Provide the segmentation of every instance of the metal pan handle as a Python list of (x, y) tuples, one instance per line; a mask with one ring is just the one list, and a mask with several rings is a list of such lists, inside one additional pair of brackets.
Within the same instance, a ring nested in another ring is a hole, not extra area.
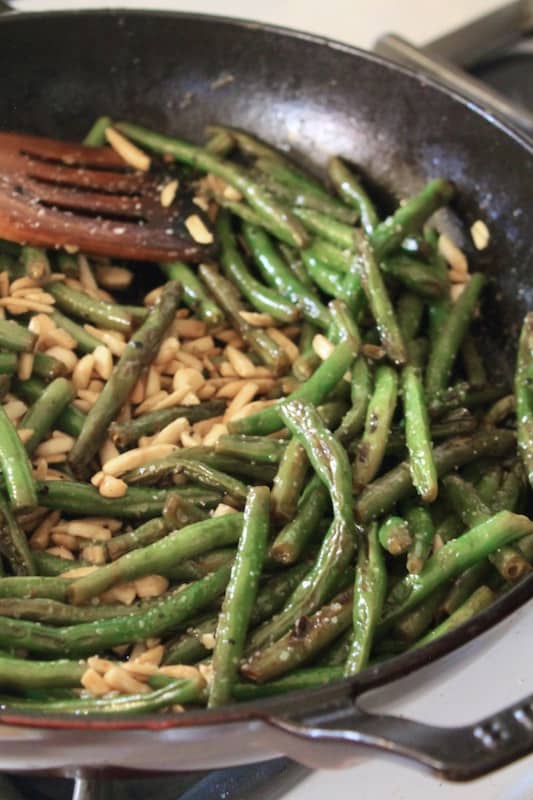
[(449, 781), (468, 781), (488, 774), (533, 752), (533, 694), (520, 701), (471, 725), (456, 727), (441, 727), (388, 715), (368, 713), (354, 703), (351, 707), (336, 709), (315, 720), (311, 725), (280, 718), (271, 719), (270, 723), (288, 734), (316, 744), (348, 744), (376, 750), (383, 754), (406, 759)]

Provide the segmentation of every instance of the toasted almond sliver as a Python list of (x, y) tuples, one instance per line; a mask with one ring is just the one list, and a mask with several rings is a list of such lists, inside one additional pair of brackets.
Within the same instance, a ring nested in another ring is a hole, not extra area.
[(48, 546), (52, 528), (59, 522), (60, 516), (60, 511), (51, 511), (33, 532), (29, 541), (32, 549), (43, 550)]
[(185, 431), (180, 438), (181, 445), (185, 448), (190, 447), (195, 447), (201, 444), (201, 439), (196, 435), (189, 432)]
[(121, 267), (110, 265), (98, 265), (96, 268), (96, 276), (98, 283), (106, 288), (111, 290), (128, 288), (133, 280), (133, 274), (131, 270)]
[(220, 375), (224, 377), (232, 378), (233, 377), (237, 378), (238, 376), (237, 372), (233, 366), (233, 365), (228, 362), (222, 362), (219, 366)]
[(178, 179), (173, 179), (165, 184), (162, 189), (160, 195), (160, 202), (163, 207), (166, 208), (170, 207), (174, 201), (177, 191), (179, 187), (179, 183)]
[(200, 400), (207, 400), (212, 398), (216, 392), (216, 387), (207, 383), (198, 390), (197, 394)]
[(151, 161), (150, 157), (128, 139), (115, 129), (110, 126), (105, 131), (105, 135), (108, 142), (123, 160), (135, 169), (146, 172), (150, 169)]
[(102, 658), (98, 656), (92, 656), (87, 659), (87, 663), (89, 667), (93, 669), (100, 674), (104, 674), (115, 665), (112, 661)]
[(473, 224), (470, 229), (472, 239), (477, 250), (483, 250), (488, 247), (490, 240), (490, 232), (485, 222), (481, 220), (476, 220)]
[(105, 564), (106, 559), (105, 555), (105, 551), (103, 547), (99, 545), (90, 545), (90, 546), (83, 548), (81, 554), (82, 559), (89, 562), (90, 564), (101, 565)]
[[(61, 558), (65, 560), (74, 560), (74, 557), (71, 551), (66, 548), (62, 546), (58, 546), (47, 548), (45, 552), (51, 555)], [(73, 571), (67, 571), (67, 573), (63, 573), (58, 577), (72, 577), (69, 573)]]
[(66, 367), (69, 372), (72, 372), (77, 365), (78, 359), (75, 353), (68, 349), (57, 345), (50, 348), (45, 351), (46, 355), (52, 356), (62, 362)]
[(6, 308), (10, 314), (17, 315), (27, 313), (33, 311), (48, 314), (53, 313), (54, 309), (53, 305), (34, 301), (29, 299), (16, 297), (6, 297), (4, 298), (0, 298), (0, 306)]
[(225, 354), (233, 368), (241, 378), (248, 378), (253, 377), (255, 370), (255, 366), (251, 360), (243, 353), (232, 346), (228, 345), (225, 350)]
[(265, 328), (273, 326), (275, 322), (273, 318), (270, 314), (257, 312), (245, 311), (240, 311), (240, 316), (249, 324), (253, 326), (261, 327), (265, 327)]
[(438, 241), (438, 251), (452, 268), (454, 271), (461, 272), (465, 274), (468, 272), (468, 262), (465, 255), (450, 238), (447, 234), (440, 234)]
[(100, 345), (93, 350), (94, 368), (97, 374), (104, 380), (108, 380), (111, 375), (113, 368), (113, 361), (111, 351), (104, 345)]
[(82, 286), (86, 291), (97, 292), (99, 288), (93, 274), (88, 260), (86, 256), (80, 253), (77, 258), (79, 273), (79, 279)]
[(67, 434), (61, 434), (61, 435), (50, 438), (38, 446), (35, 452), (36, 455), (46, 458), (50, 462), (49, 456), (64, 455), (70, 451), (74, 445), (75, 439)]
[(224, 422), (226, 423), (231, 420), (238, 411), (253, 400), (258, 391), (258, 385), (254, 382), (249, 382), (240, 389), (229, 405), (224, 415)]
[(151, 410), (160, 410), (173, 407), (180, 404), (187, 405), (186, 399), (190, 392), (189, 387), (187, 385), (181, 389), (168, 394), (156, 402)]
[(127, 605), (131, 605), (134, 601), (136, 597), (136, 590), (132, 583), (123, 583), (115, 586), (100, 595), (100, 600), (104, 603), (111, 603), (118, 602)]
[(141, 404), (144, 402), (146, 394), (146, 374), (144, 374), (139, 377), (134, 386), (129, 396), (129, 402), (135, 405)]
[(143, 448), (135, 448), (117, 456), (104, 463), (102, 468), (105, 474), (111, 476), (118, 476), (130, 470), (159, 459), (164, 458), (176, 450), (176, 446), (169, 444), (158, 444)]
[(11, 422), (15, 422), (19, 419), (25, 414), (27, 410), (27, 406), (23, 402), (19, 400), (10, 400), (2, 405), (4, 410)]
[(450, 288), (449, 293), (453, 303), (455, 303), (458, 298), (464, 290), (466, 285), (465, 283), (454, 283)]
[(211, 517), (218, 517), (227, 515), (232, 513), (236, 513), (236, 509), (228, 505), (223, 503), (219, 503), (216, 507), (212, 513)]
[(153, 575), (147, 575), (133, 581), (138, 597), (143, 598), (157, 597), (164, 593), (168, 589), (169, 583), (168, 579), (160, 575), (155, 574)]
[(200, 320), (194, 319), (177, 319), (174, 324), (175, 334), (186, 339), (196, 339), (201, 338), (206, 335), (207, 327), (206, 323)]
[(127, 345), (123, 337), (119, 332), (101, 329), (95, 327), (88, 324), (84, 325), (85, 330), (108, 347), (113, 355), (119, 357), (122, 355)]
[(110, 688), (121, 692), (125, 694), (130, 694), (145, 693), (151, 690), (146, 684), (135, 679), (129, 672), (118, 666), (114, 666), (104, 674), (104, 680)]
[(73, 520), (61, 522), (54, 526), (54, 530), (72, 535), (84, 539), (88, 539), (96, 541), (108, 541), (112, 535), (111, 531), (107, 527), (91, 521)]
[(91, 477), (91, 484), (96, 487), (99, 487), (105, 476), (102, 470), (100, 470)]
[[(200, 371), (202, 370), (203, 365), (201, 360), (196, 356), (191, 353), (186, 352), (180, 350), (176, 355), (176, 361), (178, 365), (182, 364), (189, 367), (192, 367)], [(172, 374), (179, 366), (174, 366)]]
[(170, 677), (178, 679), (182, 678), (199, 680), (203, 682), (200, 672), (196, 667), (188, 665), (166, 665), (159, 668), (159, 673)]
[(137, 662), (142, 663), (149, 663), (157, 666), (161, 663), (164, 653), (164, 646), (159, 644), (147, 649), (139, 655), (136, 659)]
[(192, 238), (199, 244), (211, 244), (213, 241), (213, 236), (199, 215), (194, 214), (189, 216), (185, 220), (185, 225)]
[(8, 296), (10, 290), (9, 277), (8, 271), (4, 271), (0, 272), (0, 297), (4, 297)]
[(139, 662), (139, 659), (135, 659), (122, 664), (122, 668), (126, 670), (138, 679), (148, 678), (158, 672), (158, 667), (154, 664)]
[(274, 327), (269, 327), (267, 332), (271, 339), (279, 345), (283, 349), (292, 364), (300, 354), (297, 346), (280, 330)]
[(277, 401), (273, 400), (259, 400), (252, 402), (248, 403), (233, 413), (232, 419), (235, 420), (251, 415), (268, 407)]
[(115, 445), (108, 436), (99, 450), (99, 456), (101, 464), (103, 464), (120, 455), (118, 450)]
[(101, 496), (109, 498), (118, 498), (124, 496), (127, 492), (128, 487), (126, 483), (120, 479), (110, 475), (105, 475), (98, 487), (99, 492)]
[(201, 371), (190, 367), (185, 367), (176, 371), (173, 380), (173, 386), (174, 390), (180, 390), (183, 386), (187, 386), (194, 391), (198, 390), (203, 385), (205, 381)]
[(17, 372), (17, 377), (22, 381), (28, 380), (31, 376), (33, 370), (34, 358), (34, 353), (22, 353), (18, 355)]
[(202, 354), (210, 352), (214, 347), (214, 341), (212, 335), (207, 335), (195, 339), (191, 339), (185, 342), (182, 347), (182, 350), (188, 353), (197, 354)]
[(179, 417), (153, 436), (150, 443), (154, 445), (165, 444), (176, 444), (179, 442), (181, 434), (185, 431), (189, 429), (190, 425), (188, 420), (184, 417)]
[(26, 444), (32, 437), (34, 433), (33, 429), (25, 428), (20, 428), (16, 430), (19, 438), (23, 444)]
[(320, 359), (324, 360), (330, 356), (334, 348), (333, 343), (322, 334), (316, 334), (313, 339), (312, 343), (313, 349)]
[(145, 397), (148, 398), (158, 393), (161, 389), (161, 381), (160, 374), (157, 369), (153, 366), (151, 366), (148, 371), (145, 388)]
[(153, 410), (157, 407), (160, 402), (166, 399), (170, 395), (165, 390), (161, 390), (161, 391), (154, 395), (149, 398), (144, 399), (135, 409), (134, 416), (138, 416)]
[(96, 697), (106, 695), (110, 690), (109, 686), (101, 675), (93, 669), (89, 668), (83, 674), (81, 678), (81, 684), (90, 694)]
[(64, 533), (52, 533), (51, 538), (54, 544), (66, 547), (69, 551), (79, 550), (78, 541), (76, 538)]

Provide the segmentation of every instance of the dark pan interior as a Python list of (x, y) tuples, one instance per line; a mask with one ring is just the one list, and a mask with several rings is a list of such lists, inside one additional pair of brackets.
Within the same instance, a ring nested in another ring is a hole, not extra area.
[[(98, 114), (109, 114), (199, 141), (205, 124), (215, 121), (248, 129), (320, 169), (331, 154), (339, 153), (359, 165), (364, 176), (378, 189), (386, 207), (419, 188), (429, 178), (442, 175), (452, 179), (459, 189), (453, 216), (444, 222), (459, 230), (472, 265), (495, 278), (484, 313), (494, 351), (511, 366), (512, 342), (525, 308), (533, 308), (531, 190), (533, 174), (533, 153), (518, 137), (500, 127), (481, 112), (415, 76), (365, 53), (314, 38), (239, 22), (179, 14), (98, 11), (33, 15), (8, 15), (0, 19), (0, 128), (74, 139), (81, 137)], [(478, 217), (486, 220), (491, 232), (490, 248), (476, 254), (469, 243), (468, 228)]]

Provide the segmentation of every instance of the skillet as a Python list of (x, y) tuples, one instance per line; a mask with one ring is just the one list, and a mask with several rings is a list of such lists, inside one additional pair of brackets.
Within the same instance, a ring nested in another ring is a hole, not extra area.
[[(296, 160), (319, 167), (335, 152), (357, 163), (387, 210), (403, 196), (417, 191), (428, 178), (441, 174), (456, 182), (459, 194), (452, 213), (444, 222), (459, 236), (474, 265), (495, 280), (486, 305), (487, 340), (502, 369), (512, 364), (514, 339), (525, 309), (533, 308), (531, 190), (533, 171), (533, 146), (484, 110), (418, 75), (374, 56), (327, 40), (254, 23), (185, 14), (118, 10), (25, 14), (9, 13), (0, 19), (0, 128), (73, 139), (80, 138), (97, 115), (108, 114), (198, 141), (206, 124), (214, 121), (247, 129), (279, 146), (288, 147)], [(533, 697), (475, 725), (448, 730), (362, 711), (355, 702), (364, 693), (428, 665), (499, 623), (533, 597), (532, 573), (482, 614), (430, 645), (368, 669), (356, 677), (307, 692), (211, 711), (107, 720), (95, 717), (70, 719), (0, 711), (0, 769), (55, 772), (69, 776), (93, 774), (112, 769), (155, 772), (203, 769), (265, 759), (281, 753), (312, 766), (341, 766), (372, 748), (412, 759), (448, 779), (468, 781), (533, 751)], [(491, 229), (491, 246), (481, 254), (469, 251), (467, 230), (476, 219), (483, 218)]]

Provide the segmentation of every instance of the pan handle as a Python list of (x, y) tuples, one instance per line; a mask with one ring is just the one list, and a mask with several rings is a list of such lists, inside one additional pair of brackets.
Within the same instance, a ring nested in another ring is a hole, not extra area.
[(495, 114), (507, 123), (533, 137), (533, 114), (525, 107), (509, 100), (497, 91), (450, 62), (432, 53), (431, 48), (417, 48), (405, 39), (394, 34), (386, 34), (377, 41), (375, 47), (376, 52), (400, 64), (414, 68), (454, 90), (491, 113)]
[(324, 713), (310, 724), (279, 717), (268, 721), (286, 734), (320, 745), (341, 744), (371, 749), (392, 756), (406, 759), (449, 781), (469, 781), (488, 774), (533, 752), (533, 693), (522, 700), (499, 711), (474, 724), (457, 727), (440, 727), (394, 716), (370, 713), (363, 710), (356, 703)]

